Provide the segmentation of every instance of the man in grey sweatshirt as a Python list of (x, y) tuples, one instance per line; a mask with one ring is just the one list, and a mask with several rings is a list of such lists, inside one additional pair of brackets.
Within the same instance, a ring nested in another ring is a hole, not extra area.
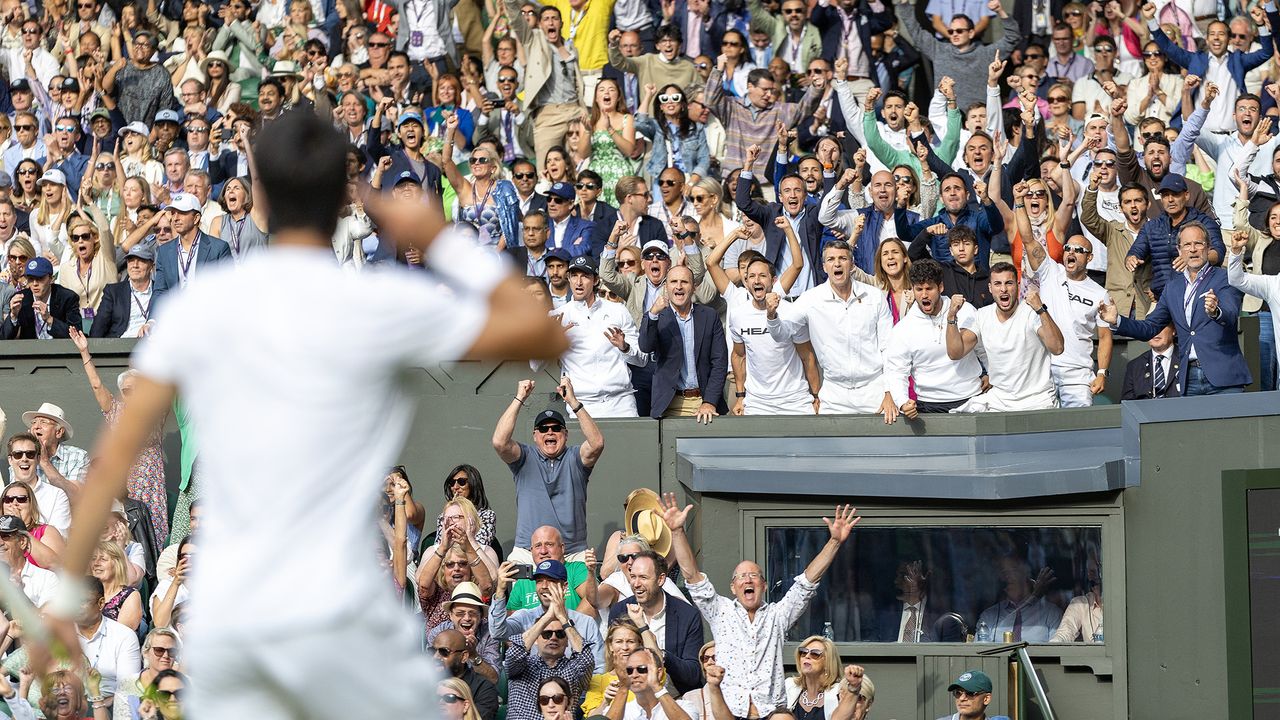
[[(997, 42), (988, 46), (980, 43), (974, 31), (975, 20), (962, 14), (953, 16), (948, 26), (949, 43), (936, 39), (932, 31), (922, 28), (916, 17), (914, 3), (895, 0), (897, 16), (909, 41), (934, 63), (934, 78), (948, 77), (961, 78), (971, 76), (977, 69), (989, 65), (998, 51), (1006, 58), (1020, 42), (1021, 36), (1017, 21), (1006, 12), (1000, 0), (989, 0), (988, 7), (999, 16), (1004, 36)], [(957, 106), (963, 109), (974, 103), (985, 103), (985, 87), (980, 83), (957, 83), (955, 88)]]

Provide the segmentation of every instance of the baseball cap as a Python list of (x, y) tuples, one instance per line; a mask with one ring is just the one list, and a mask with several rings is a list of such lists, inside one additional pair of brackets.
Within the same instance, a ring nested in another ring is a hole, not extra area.
[(562, 582), (567, 581), (567, 572), (565, 566), (562, 562), (551, 559), (539, 562), (533, 572), (533, 577), (543, 576)]
[(577, 196), (574, 187), (570, 183), (562, 182), (555, 182), (549, 190), (549, 194), (560, 198), (572, 200)]
[(544, 262), (554, 259), (569, 265), (572, 259), (568, 251), (561, 248), (555, 248), (548, 251), (546, 254)]
[(651, 250), (660, 250), (664, 255), (670, 256), (670, 250), (668, 245), (665, 241), (659, 240), (650, 240), (643, 245), (641, 251), (642, 256)]
[(401, 114), (397, 122), (396, 128), (398, 128), (407, 122), (416, 122), (421, 126), (425, 126), (423, 119), (420, 113), (410, 110)]
[(967, 692), (976, 693), (990, 693), (993, 689), (993, 685), (991, 680), (988, 675), (980, 671), (972, 670), (959, 675), (953, 683), (948, 688), (948, 692), (952, 692), (956, 689), (961, 689)]
[(400, 173), (394, 184), (394, 187), (406, 182), (415, 184), (416, 185), (421, 185), (421, 180), (412, 170), (405, 170)]
[(137, 243), (125, 254), (125, 259), (132, 258), (137, 258), (145, 261), (154, 262), (155, 256), (153, 248), (147, 245), (141, 243)]
[(535, 428), (549, 421), (553, 421), (562, 425), (566, 424), (565, 418), (559, 411), (552, 409), (547, 409), (539, 413), (536, 417), (534, 423)]
[(182, 213), (188, 213), (201, 212), (202, 208), (198, 200), (194, 195), (186, 193), (177, 193), (172, 196), (170, 201), (166, 208), (167, 209)]
[(65, 174), (60, 170), (52, 169), (45, 172), (38, 180), (38, 184), (52, 183), (53, 184), (65, 186), (66, 182)]
[(60, 84), (60, 89), (66, 91), (79, 92), (80, 86), (77, 79), (73, 77), (66, 77)]
[(156, 124), (163, 122), (170, 122), (176, 124), (180, 124), (180, 119), (178, 113), (171, 109), (162, 109), (155, 115), (154, 122)]
[(118, 131), (118, 137), (123, 137), (130, 132), (139, 134), (145, 137), (149, 136), (150, 130), (142, 121), (133, 121)]
[(18, 532), (26, 532), (27, 530), (24, 522), (19, 517), (12, 515), (4, 515), (0, 517), (0, 533), (8, 534)]
[(10, 92), (32, 92), (29, 81), (25, 78), (18, 78), (11, 81), (10, 86)]
[(1162, 180), (1159, 187), (1159, 192), (1165, 192), (1184, 193), (1188, 190), (1185, 178), (1183, 175), (1168, 173)]
[(589, 273), (593, 275), (598, 275), (598, 271), (595, 263), (590, 256), (585, 255), (581, 255), (573, 258), (569, 264), (568, 272), (576, 271)]
[(45, 277), (53, 274), (53, 270), (51, 262), (46, 257), (38, 257), (29, 261), (25, 267), (24, 272), (24, 276), (35, 277)]
[(100, 107), (95, 109), (87, 115), (86, 120), (91, 122), (93, 120), (99, 117), (110, 119), (110, 112), (105, 108)]

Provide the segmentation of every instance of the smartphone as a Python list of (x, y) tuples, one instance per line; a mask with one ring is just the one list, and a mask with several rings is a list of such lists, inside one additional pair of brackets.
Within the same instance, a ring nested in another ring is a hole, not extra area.
[(525, 579), (532, 579), (533, 567), (532, 565), (517, 565), (514, 579), (518, 580)]

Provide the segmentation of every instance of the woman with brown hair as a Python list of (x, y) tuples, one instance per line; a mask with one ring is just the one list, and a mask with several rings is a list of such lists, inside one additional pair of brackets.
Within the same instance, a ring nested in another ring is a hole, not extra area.
[(31, 486), (22, 481), (14, 481), (5, 487), (0, 495), (0, 514), (14, 515), (20, 518), (28, 529), (27, 533), (31, 543), (26, 555), (27, 560), (38, 567), (45, 569), (55, 569), (59, 562), (60, 553), (65, 549), (65, 540), (57, 529), (45, 522), (38, 505), (38, 499)]

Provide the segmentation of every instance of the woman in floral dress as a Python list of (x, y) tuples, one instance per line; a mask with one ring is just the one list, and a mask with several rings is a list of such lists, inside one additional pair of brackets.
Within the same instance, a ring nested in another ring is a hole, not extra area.
[(634, 117), (626, 111), (620, 86), (612, 79), (606, 78), (597, 83), (591, 121), (591, 157), (588, 167), (600, 175), (603, 183), (601, 198), (606, 203), (616, 206), (615, 185), (621, 177), (634, 174), (638, 164), (630, 157), (635, 150), (635, 130)]
[[(148, 444), (139, 456), (129, 475), (128, 484), (128, 497), (145, 504), (149, 511), (157, 549), (165, 547), (168, 536), (168, 518), (163, 456), (161, 448), (163, 424), (150, 437)], [(87, 338), (79, 331), (73, 327), (69, 331), (71, 339), (80, 352), (91, 388), (108, 424), (113, 425), (117, 422), (123, 405), (103, 384), (89, 352)], [(122, 397), (127, 397), (133, 386), (132, 370), (121, 374), (118, 383)]]

